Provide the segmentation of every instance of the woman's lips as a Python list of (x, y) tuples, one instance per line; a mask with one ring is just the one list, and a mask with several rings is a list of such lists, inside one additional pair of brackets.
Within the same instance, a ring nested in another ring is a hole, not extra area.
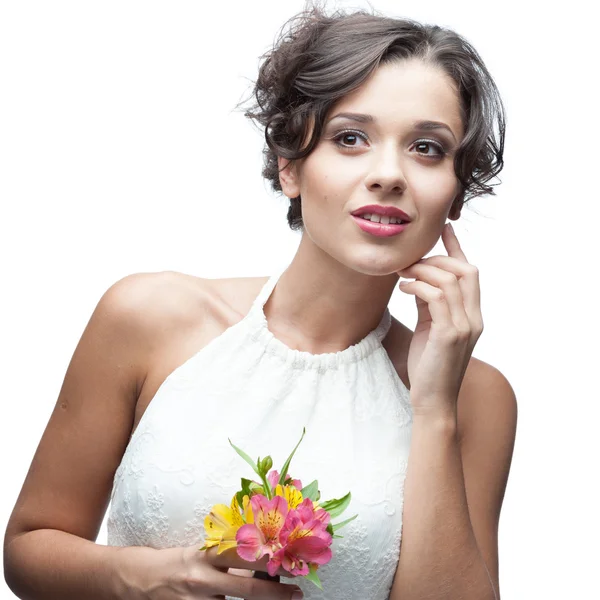
[(366, 232), (379, 237), (387, 237), (394, 236), (402, 232), (407, 227), (409, 223), (399, 224), (385, 224), (373, 222), (363, 218), (351, 215), (359, 227)]

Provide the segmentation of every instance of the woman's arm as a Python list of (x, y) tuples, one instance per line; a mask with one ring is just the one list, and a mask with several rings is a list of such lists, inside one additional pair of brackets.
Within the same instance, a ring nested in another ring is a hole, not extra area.
[(389, 600), (499, 600), (497, 531), (500, 511), (509, 472), (516, 430), (517, 410), (515, 395), (509, 383), (499, 371), (477, 359), (472, 359), (461, 387), (456, 413), (417, 414), (414, 418), (408, 470), (405, 483), (402, 538), (399, 561)]
[(118, 547), (104, 546), (64, 531), (48, 529), (38, 529), (14, 537), (7, 546), (4, 553), (4, 570), (6, 583), (16, 596), (24, 600), (50, 600), (58, 598), (62, 600), (113, 600), (117, 598), (132, 600), (137, 592), (133, 587), (126, 587), (121, 568), (126, 564), (121, 559), (123, 550), (129, 555), (134, 553), (138, 563), (148, 555), (159, 551), (145, 547)]
[(151, 276), (144, 274), (129, 275), (113, 284), (100, 300), (85, 329), (71, 359), (55, 406), (35, 454), (7, 526), (4, 542), (4, 573), (9, 587), (22, 598), (78, 598), (101, 599), (113, 597), (114, 576), (110, 559), (118, 554), (118, 549), (94, 544), (109, 501), (113, 478), (131, 433), (138, 391), (145, 375), (146, 355), (152, 344), (151, 314), (144, 310), (152, 293)]

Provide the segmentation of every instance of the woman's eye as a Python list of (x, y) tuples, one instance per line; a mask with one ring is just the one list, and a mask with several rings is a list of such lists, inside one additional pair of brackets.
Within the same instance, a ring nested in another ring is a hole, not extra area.
[(415, 147), (422, 149), (425, 147), (429, 149), (433, 148), (434, 149), (438, 150), (438, 154), (430, 154), (426, 150), (423, 152), (421, 150), (417, 150), (419, 154), (423, 153), (426, 157), (436, 158), (440, 158), (446, 156), (446, 152), (442, 146), (439, 143), (431, 141), (420, 141), (415, 144)]
[(343, 148), (349, 148), (356, 147), (360, 139), (367, 141), (366, 136), (360, 132), (354, 131), (344, 131), (339, 133), (334, 137), (332, 139), (337, 145)]

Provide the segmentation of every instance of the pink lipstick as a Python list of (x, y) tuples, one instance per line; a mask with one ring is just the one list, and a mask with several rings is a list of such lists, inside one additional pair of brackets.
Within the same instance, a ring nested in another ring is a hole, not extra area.
[(388, 237), (396, 235), (402, 232), (408, 225), (408, 223), (398, 224), (384, 224), (375, 222), (356, 216), (352, 215), (352, 217), (359, 227), (364, 231), (373, 235), (381, 237)]

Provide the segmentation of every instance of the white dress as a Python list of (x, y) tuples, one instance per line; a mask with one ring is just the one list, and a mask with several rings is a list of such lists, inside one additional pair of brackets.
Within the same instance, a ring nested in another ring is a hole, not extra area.
[(280, 269), (263, 287), (246, 316), (217, 337), (171, 373), (161, 385), (132, 435), (114, 479), (107, 523), (108, 545), (163, 548), (198, 544), (199, 549), (204, 543), (204, 518), (215, 503), (229, 504), (234, 493), (240, 489), (240, 478), (257, 479), (253, 471), (231, 447), (227, 438), (254, 458), (271, 455), (278, 471), (300, 438), (304, 426), (307, 432), (291, 463), (290, 474), (305, 485), (318, 478), (322, 501), (352, 492), (351, 506), (334, 523), (358, 514), (356, 519), (338, 531), (343, 537), (332, 542), (333, 560), (318, 569), (324, 592), (303, 578), (281, 578), (281, 582), (299, 584), (307, 600), (387, 600), (398, 561), (402, 528), (403, 493), (413, 424), (409, 394), (381, 343), (392, 323), (387, 307), (377, 328), (356, 344), (340, 352), (317, 354), (290, 349), (269, 331), (263, 308), (284, 269)]

